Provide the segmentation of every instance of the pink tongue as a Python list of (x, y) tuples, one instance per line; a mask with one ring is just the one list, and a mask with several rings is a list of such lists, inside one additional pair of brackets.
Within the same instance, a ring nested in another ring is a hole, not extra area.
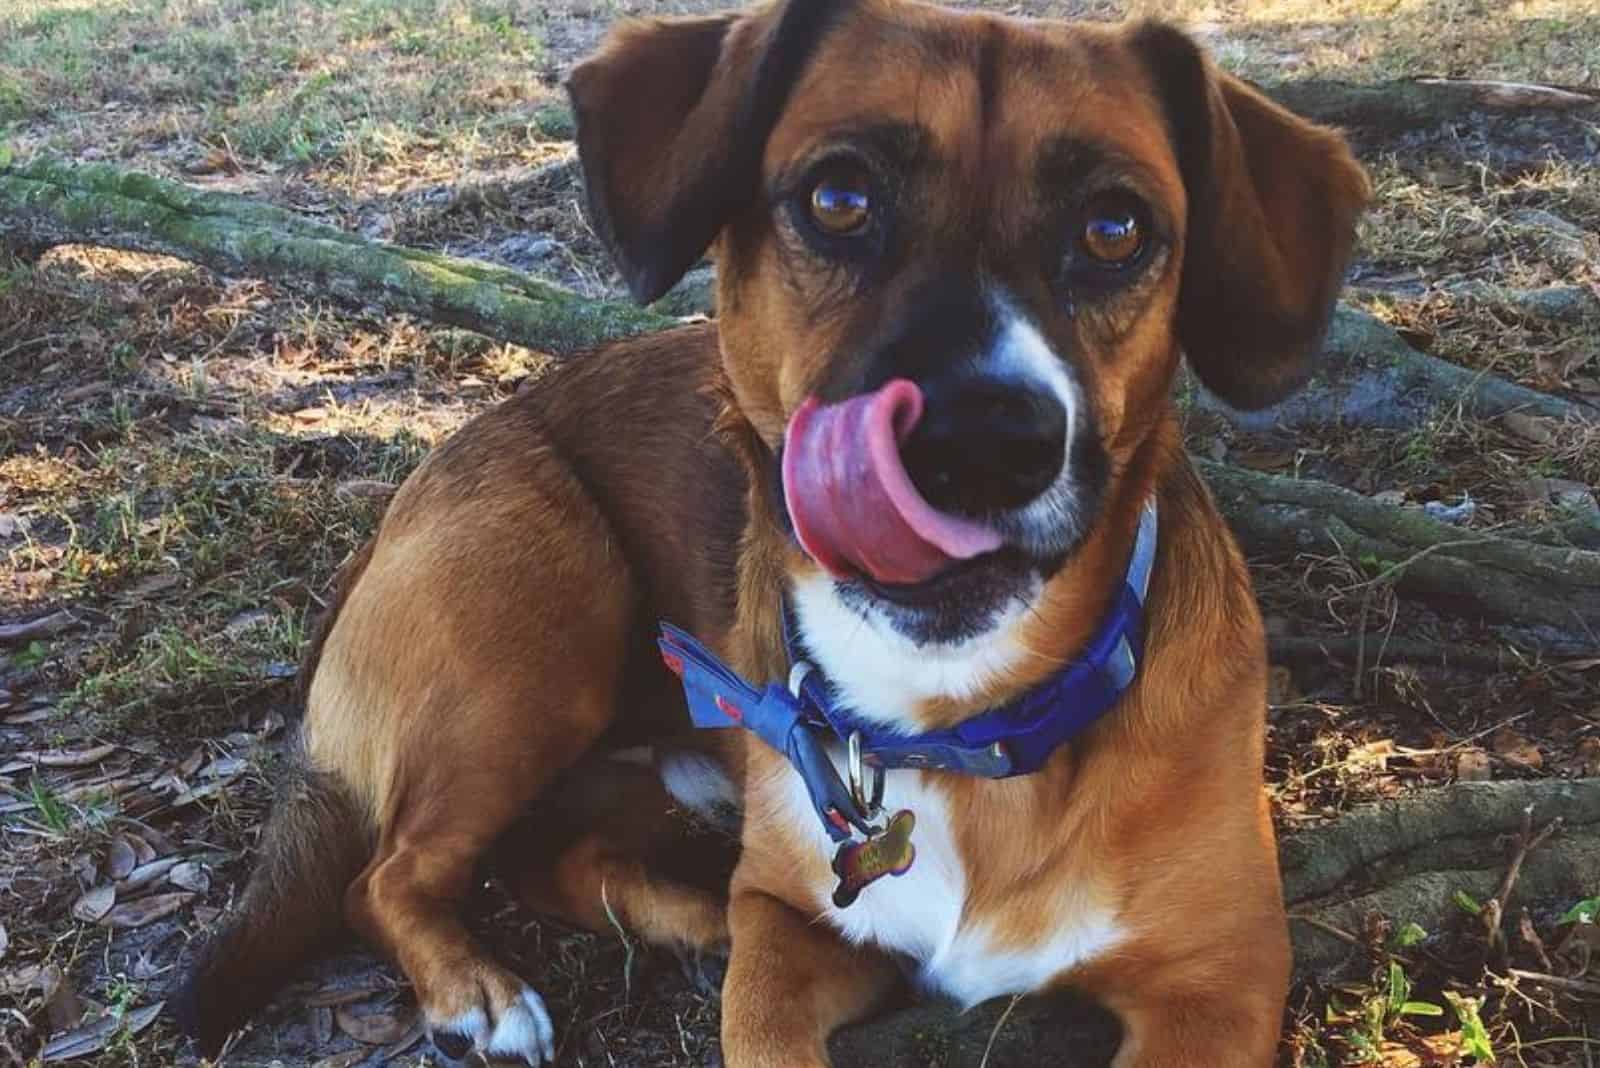
[(786, 503), (801, 545), (823, 568), (839, 578), (864, 573), (882, 584), (899, 585), (925, 581), (954, 563), (1000, 547), (999, 533), (977, 522), (937, 511), (916, 490), (901, 460), (899, 446), (916, 426), (923, 412), (923, 397), (917, 384), (899, 378), (872, 393), (824, 407), (815, 397), (808, 398), (793, 415), (787, 428), (782, 473)]

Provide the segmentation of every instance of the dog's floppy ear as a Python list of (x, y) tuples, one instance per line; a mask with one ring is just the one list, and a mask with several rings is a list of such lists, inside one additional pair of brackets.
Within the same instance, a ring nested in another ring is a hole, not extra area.
[(765, 143), (811, 53), (848, 0), (788, 0), (745, 15), (639, 20), (615, 28), (599, 52), (573, 70), (567, 84), (577, 126), (577, 141), (592, 222), (638, 302), (649, 303), (668, 291), (709, 247), (724, 224), (755, 195)]
[(1153, 73), (1168, 115), (1190, 204), (1177, 327), (1184, 350), (1202, 382), (1227, 403), (1244, 410), (1264, 407), (1283, 399), (1304, 383), (1326, 329), (1354, 240), (1357, 220), (1372, 195), (1369, 180), (1340, 134), (1297, 117), (1239, 80), (1217, 69), (1187, 36), (1168, 25), (1149, 21), (1133, 28), (1130, 39)]

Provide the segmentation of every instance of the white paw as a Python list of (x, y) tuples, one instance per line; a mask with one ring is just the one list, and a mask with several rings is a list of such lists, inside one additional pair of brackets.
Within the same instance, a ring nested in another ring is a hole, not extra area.
[(536, 1065), (547, 1061), (553, 1063), (555, 1059), (555, 1049), (553, 1025), (540, 995), (530, 988), (523, 987), (519, 1001), (501, 1015), (485, 1050), (491, 1056), (519, 1056), (529, 1063)]
[(475, 1008), (433, 1030), (433, 1042), (438, 1049), (453, 1060), (463, 1058), (468, 1046), (488, 1060), (520, 1059), (529, 1065), (537, 1066), (555, 1060), (554, 1029), (549, 1015), (540, 995), (524, 985), (517, 1000), (500, 1012), (492, 1024), (483, 1010)]

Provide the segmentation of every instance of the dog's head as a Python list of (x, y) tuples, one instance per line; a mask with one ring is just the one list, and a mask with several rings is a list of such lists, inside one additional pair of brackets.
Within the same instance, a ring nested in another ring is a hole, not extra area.
[(875, 602), (901, 632), (919, 641), (958, 641), (1043, 584), (1093, 524), (1100, 501), (1165, 412), (1180, 350), (1209, 389), (1240, 408), (1274, 403), (1302, 383), (1328, 317), (1370, 187), (1339, 136), (1299, 119), (1213, 66), (1181, 32), (1153, 22), (1116, 29), (1004, 18), (886, 0), (788, 0), (741, 15), (625, 24), (569, 80), (592, 219), (639, 301), (655, 300), (715, 245), (724, 367), (741, 412), (781, 461), (787, 507), (802, 545), (859, 603)]

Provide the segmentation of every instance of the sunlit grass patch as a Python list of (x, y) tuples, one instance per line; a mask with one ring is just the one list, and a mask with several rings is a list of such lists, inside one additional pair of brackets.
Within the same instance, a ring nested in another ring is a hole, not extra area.
[[(119, 624), (117, 639), (79, 652), (69, 672), (77, 678), (67, 703), (110, 731), (132, 713), (181, 712), (186, 731), (238, 700), (292, 675), (310, 616), (317, 612), (316, 588), (373, 529), (382, 503), (338, 493), (336, 478), (285, 474), (301, 451), (318, 445), (248, 429), (228, 436), (192, 435), (166, 442), (145, 441), (105, 449), (93, 459), (108, 486), (91, 500), (60, 499), (59, 593), (91, 592)], [(348, 470), (379, 477), (403, 477), (425, 449), (402, 433), (389, 440), (347, 441)]]
[(1389, 154), (1368, 164), (1377, 188), (1374, 206), (1361, 225), (1361, 255), (1382, 264), (1472, 275), (1491, 267), (1506, 283), (1525, 287), (1600, 279), (1600, 272), (1581, 232), (1600, 230), (1600, 174), (1584, 164), (1556, 160), (1529, 171), (1498, 174), (1486, 167), (1452, 168), (1446, 172)]
[[(356, 145), (369, 152), (453, 137), (541, 95), (535, 68), (542, 53), (537, 29), (543, 15), (536, 0), (171, 0), (131, 0), (72, 6), (26, 0), (0, 11), (0, 123), (65, 117), (65, 113), (115, 107), (178, 109), (172, 119), (206, 143), (264, 162), (302, 165), (332, 158)], [(505, 137), (527, 141), (531, 135), (531, 113), (519, 123), (499, 123)]]
[(1321, 78), (1366, 82), (1420, 75), (1543, 81), (1572, 85), (1600, 85), (1600, 12), (1577, 0), (1521, 0), (1492, 4), (1477, 0), (1251, 0), (1247, 3), (1207, 0), (1148, 0), (1130, 5), (1140, 11), (1222, 28), (1225, 42), (1220, 49), (1228, 66), (1260, 79)]

